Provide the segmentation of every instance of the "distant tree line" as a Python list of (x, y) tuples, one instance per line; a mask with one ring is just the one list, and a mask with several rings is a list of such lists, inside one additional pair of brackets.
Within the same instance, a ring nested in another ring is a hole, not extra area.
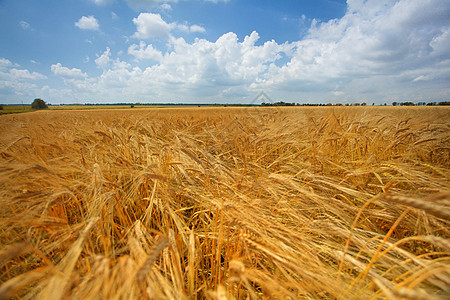
[[(277, 101), (279, 102), (269, 103), (262, 103), (261, 106), (343, 106), (343, 104), (339, 103), (334, 104), (330, 103), (325, 104), (321, 103), (301, 103), (289, 102)], [(416, 103), (408, 101), (406, 102), (394, 102), (396, 101), (392, 102), (392, 106), (437, 106), (435, 105), (443, 106), (450, 105), (450, 101), (434, 102), (420, 102)], [(367, 106), (367, 102), (363, 102), (361, 103), (346, 103), (345, 106)], [(372, 106), (375, 106), (375, 103), (372, 103)], [(386, 103), (383, 105), (386, 106)]]
[[(243, 104), (237, 103), (233, 104), (205, 103), (142, 103), (136, 102), (138, 103), (132, 103), (123, 102), (119, 103), (86, 103), (82, 105), (89, 106), (128, 106), (132, 107), (137, 106), (199, 106), (197, 107), (205, 106), (222, 106), (226, 107), (230, 106), (237, 107), (244, 107), (259, 106), (259, 104)], [(61, 106), (79, 105), (81, 104), (61, 104)]]
[(446, 106), (450, 105), (450, 102), (448, 101), (443, 101), (441, 102), (427, 102), (429, 103), (423, 102), (418, 102), (417, 104), (412, 102), (392, 102), (392, 105), (395, 106), (435, 106), (437, 105), (442, 106)]
[[(259, 104), (209, 104), (202, 103), (198, 104), (192, 103), (138, 103), (140, 102), (132, 103), (122, 102), (120, 103), (86, 103), (83, 105), (90, 106), (129, 106), (133, 108), (135, 105), (144, 106), (213, 106), (222, 106), (226, 107), (231, 106), (237, 107), (242, 106), (259, 106)], [(344, 104), (338, 103), (301, 103), (278, 101), (271, 103), (263, 102), (260, 106), (310, 106), (314, 107), (321, 106), (365, 106), (369, 105), (365, 102), (359, 103), (348, 103)], [(432, 102), (419, 102), (415, 103), (410, 101), (404, 102), (397, 102), (392, 102), (392, 106), (438, 106), (450, 105), (450, 101)], [(33, 102), (32, 107), (33, 109), (37, 109), (48, 108), (44, 101), (38, 98)], [(62, 106), (67, 105), (80, 105), (78, 104), (61, 104)], [(390, 105), (388, 104), (378, 104), (383, 106)], [(371, 103), (372, 106), (375, 106), (375, 103)]]
[(296, 106), (296, 103), (293, 102), (291, 103), (280, 101), (279, 102), (271, 103), (264, 103), (264, 102), (260, 105), (263, 106)]

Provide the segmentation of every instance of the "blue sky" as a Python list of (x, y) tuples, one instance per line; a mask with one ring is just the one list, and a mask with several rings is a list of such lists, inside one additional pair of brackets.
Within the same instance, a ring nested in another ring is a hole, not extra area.
[(450, 0), (280, 0), (38, 0), (0, 0), (0, 104), (27, 103), (39, 97), (53, 104), (65, 103), (160, 102), (209, 103), (250, 103), (263, 90), (274, 100), (317, 103), (350, 103), (355, 102), (382, 103), (396, 101), (450, 101)]

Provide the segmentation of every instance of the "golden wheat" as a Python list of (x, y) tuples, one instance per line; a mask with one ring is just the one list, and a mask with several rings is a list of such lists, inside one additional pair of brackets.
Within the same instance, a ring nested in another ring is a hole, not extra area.
[(272, 108), (244, 108), (164, 108), (125, 110), (67, 111), (45, 111), (0, 117), (0, 269), (0, 298), (73, 299), (248, 299), (398, 298), (413, 299), (444, 298), (450, 293), (449, 191), (450, 147), (450, 108), (384, 108), (380, 107)]

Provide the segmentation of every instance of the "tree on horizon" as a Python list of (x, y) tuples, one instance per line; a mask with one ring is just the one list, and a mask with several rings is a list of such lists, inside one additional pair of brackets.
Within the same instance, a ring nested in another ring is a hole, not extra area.
[(32, 109), (44, 109), (48, 108), (48, 107), (44, 100), (40, 99), (41, 98), (38, 98), (34, 99), (34, 100), (32, 104)]

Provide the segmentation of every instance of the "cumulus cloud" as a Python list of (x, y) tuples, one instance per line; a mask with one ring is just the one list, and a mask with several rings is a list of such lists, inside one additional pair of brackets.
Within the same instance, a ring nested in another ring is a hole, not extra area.
[(66, 78), (82, 78), (87, 77), (87, 74), (82, 72), (79, 68), (74, 68), (70, 69), (66, 67), (63, 67), (61, 63), (56, 63), (58, 64), (53, 64), (51, 67), (51, 71), (56, 75)]
[[(442, 29), (449, 22), (443, 17), (450, 14), (450, 6), (436, 0), (420, 1), (416, 0), (412, 1), (374, 1), (348, 0), (348, 12), (343, 18), (331, 20), (324, 23), (313, 21), (307, 37), (303, 40), (293, 43), (295, 50), (289, 63), (279, 68), (272, 68), (270, 73), (260, 82), (279, 89), (297, 86), (299, 92), (308, 88), (316, 88), (323, 91), (334, 89), (336, 84), (345, 84), (351, 88), (355, 87), (362, 88), (361, 83), (367, 84), (369, 77), (377, 84), (385, 78), (388, 87), (395, 82), (402, 87), (402, 81), (416, 78), (416, 82), (432, 76), (427, 72), (435, 72), (428, 66), (435, 65), (436, 70), (448, 67), (439, 66), (443, 54), (449, 57), (450, 49), (447, 34), (447, 29)], [(441, 56), (440, 58), (433, 58), (433, 54)]]
[(9, 60), (5, 58), (0, 58), (0, 78), (7, 81), (11, 80), (24, 81), (30, 81), (46, 79), (48, 78), (46, 76), (37, 72), (31, 72), (26, 69), (16, 69), (20, 66), (18, 64), (14, 63)]
[(323, 22), (313, 20), (307, 34), (303, 39), (291, 42), (261, 41), (259, 34), (255, 31), (241, 39), (233, 32), (224, 34), (214, 42), (198, 38), (191, 42), (172, 36), (175, 30), (186, 32), (205, 32), (202, 26), (166, 22), (159, 14), (142, 13), (134, 20), (137, 30), (133, 37), (143, 40), (159, 37), (167, 42), (167, 51), (162, 51), (153, 44), (141, 41), (128, 47), (128, 54), (139, 61), (139, 67), (112, 57), (110, 49), (98, 56), (95, 62), (104, 72), (93, 82), (83, 82), (84, 88), (92, 92), (101, 91), (106, 95), (127, 95), (141, 99), (149, 98), (170, 101), (181, 97), (186, 101), (199, 101), (213, 97), (217, 99), (229, 99), (233, 97), (241, 97), (240, 101), (250, 100), (260, 91), (265, 89), (272, 97), (290, 99), (307, 98), (312, 101), (329, 101), (328, 97), (337, 101), (357, 101), (362, 97), (374, 97), (371, 102), (403, 96), (429, 99), (434, 86), (439, 92), (435, 96), (449, 97), (450, 89), (443, 83), (450, 79), (450, 24), (445, 16), (450, 14), (450, 5), (444, 5), (438, 0), (401, 0), (397, 1), (383, 0), (349, 0), (347, 12), (342, 18)]
[(101, 55), (96, 59), (95, 60), (95, 64), (99, 67), (105, 69), (107, 69), (110, 63), (111, 59), (111, 54), (110, 49), (108, 46), (107, 48), (103, 54)]
[(33, 72), (26, 69), (17, 69), (18, 65), (5, 58), (0, 58), (0, 95), (9, 95), (12, 97), (23, 99), (27, 97), (31, 97), (39, 93), (40, 89), (35, 82), (38, 81), (47, 79), (47, 76), (37, 72)]
[(170, 50), (164, 54), (153, 46), (142, 41), (138, 45), (134, 44), (129, 47), (128, 53), (140, 60), (150, 59), (158, 63), (144, 68), (134, 67), (117, 59), (113, 61), (109, 48), (97, 59), (96, 63), (103, 68), (103, 73), (98, 79), (95, 90), (101, 90), (107, 93), (133, 95), (141, 97), (157, 97), (161, 100), (172, 101), (181, 95), (188, 101), (204, 97), (221, 95), (227, 99), (233, 95), (249, 95), (248, 87), (270, 68), (272, 64), (282, 58), (282, 54), (293, 50), (289, 44), (280, 45), (273, 41), (268, 41), (261, 45), (255, 45), (259, 39), (258, 33), (254, 32), (240, 41), (235, 33), (227, 33), (214, 42), (203, 39), (197, 39), (192, 43), (187, 43), (183, 38), (171, 39), (170, 44)]
[(159, 14), (147, 13), (140, 13), (138, 17), (133, 19), (133, 21), (136, 25), (137, 31), (133, 36), (140, 39), (146, 39), (158, 37), (158, 38), (167, 39), (170, 37), (170, 32), (173, 27), (173, 25), (167, 23), (163, 20)]
[(160, 38), (166, 40), (172, 38), (171, 30), (177, 29), (183, 32), (190, 33), (202, 33), (206, 32), (206, 29), (200, 25), (179, 24), (175, 22), (169, 23), (163, 20), (160, 14), (150, 13), (140, 13), (138, 17), (133, 19), (133, 23), (134, 22), (138, 31), (132, 36), (139, 39), (143, 39)]
[(141, 41), (139, 45), (134, 44), (129, 47), (128, 49), (128, 53), (133, 56), (140, 60), (147, 59), (153, 60), (158, 62), (162, 60), (163, 57), (162, 52), (154, 48), (152, 44), (146, 45), (146, 43), (142, 41)]
[[(323, 22), (313, 20), (307, 34), (303, 39), (291, 42), (261, 41), (259, 34), (255, 31), (241, 39), (233, 32), (225, 33), (215, 41), (197, 38), (191, 43), (182, 38), (176, 38), (172, 35), (175, 30), (186, 32), (203, 32), (202, 26), (166, 22), (159, 14), (141, 13), (134, 21), (138, 31), (133, 35), (141, 41), (128, 47), (128, 55), (139, 61), (139, 67), (113, 57), (109, 48), (94, 61), (104, 72), (94, 81), (79, 81), (78, 86), (94, 93), (101, 93), (106, 97), (121, 95), (138, 99), (157, 99), (161, 101), (175, 101), (181, 97), (180, 101), (207, 101), (212, 97), (217, 100), (241, 97), (235, 101), (251, 101), (259, 91), (264, 90), (276, 99), (292, 99), (307, 98), (311, 101), (358, 101), (361, 97), (370, 102), (391, 100), (401, 96), (408, 98), (412, 97), (430, 99), (430, 91), (437, 83), (435, 96), (449, 97), (450, 89), (445, 87), (446, 79), (450, 79), (450, 23), (442, 16), (450, 14), (450, 5), (444, 5), (438, 0), (361, 1), (349, 0), (347, 13), (341, 18)], [(166, 50), (162, 51), (153, 44), (141, 40), (159, 38), (166, 40)]]
[(83, 30), (99, 30), (99, 24), (97, 20), (94, 16), (90, 16), (86, 17), (87, 16), (82, 16), (76, 23), (75, 21), (75, 26)]
[[(78, 74), (77, 79), (70, 82), (79, 93), (97, 99), (118, 99), (122, 96), (139, 101), (153, 100), (162, 102), (185, 101), (197, 102), (204, 101), (228, 101), (237, 97), (236, 102), (250, 101), (263, 89), (273, 98), (282, 100), (303, 99), (320, 102), (358, 101), (362, 98), (367, 101), (380, 103), (401, 97), (407, 100), (449, 99), (450, 95), (448, 84), (450, 77), (450, 4), (439, 0), (348, 0), (347, 11), (343, 17), (325, 22), (313, 20), (305, 37), (297, 41), (282, 43), (275, 41), (261, 41), (259, 34), (255, 31), (242, 38), (232, 32), (224, 34), (214, 41), (197, 38), (191, 42), (172, 36), (179, 32), (204, 32), (204, 28), (198, 25), (166, 22), (158, 13), (141, 13), (133, 20), (136, 26), (136, 32), (132, 37), (141, 40), (128, 46), (129, 63), (114, 56), (109, 47), (96, 57), (95, 64), (103, 71), (100, 76), (91, 79), (79, 69), (68, 69), (59, 64), (51, 66), (55, 71)], [(10, 60), (0, 58), (0, 73), (12, 77), (11, 69), (19, 69)], [(14, 71), (16, 77), (31, 78), (35, 73)], [(158, 48), (159, 43), (146, 41), (154, 38), (164, 39), (164, 48)], [(157, 6), (165, 1), (150, 1)], [(140, 2), (129, 0), (135, 4)]]
[(206, 31), (207, 30), (203, 27), (199, 25), (196, 25), (178, 24), (177, 23), (176, 28), (184, 32), (189, 33), (205, 33)]
[(111, 51), (109, 47), (107, 47), (105, 51), (99, 56), (95, 60), (95, 64), (105, 72), (105, 71), (114, 70), (125, 68), (129, 68), (131, 66), (129, 63), (119, 60), (121, 59), (116, 58), (115, 60), (111, 58)]
[(195, 25), (191, 25), (189, 28), (190, 30), (188, 31), (193, 32), (197, 32), (202, 33), (206, 32), (206, 29), (204, 27), (197, 25), (193, 24)]

